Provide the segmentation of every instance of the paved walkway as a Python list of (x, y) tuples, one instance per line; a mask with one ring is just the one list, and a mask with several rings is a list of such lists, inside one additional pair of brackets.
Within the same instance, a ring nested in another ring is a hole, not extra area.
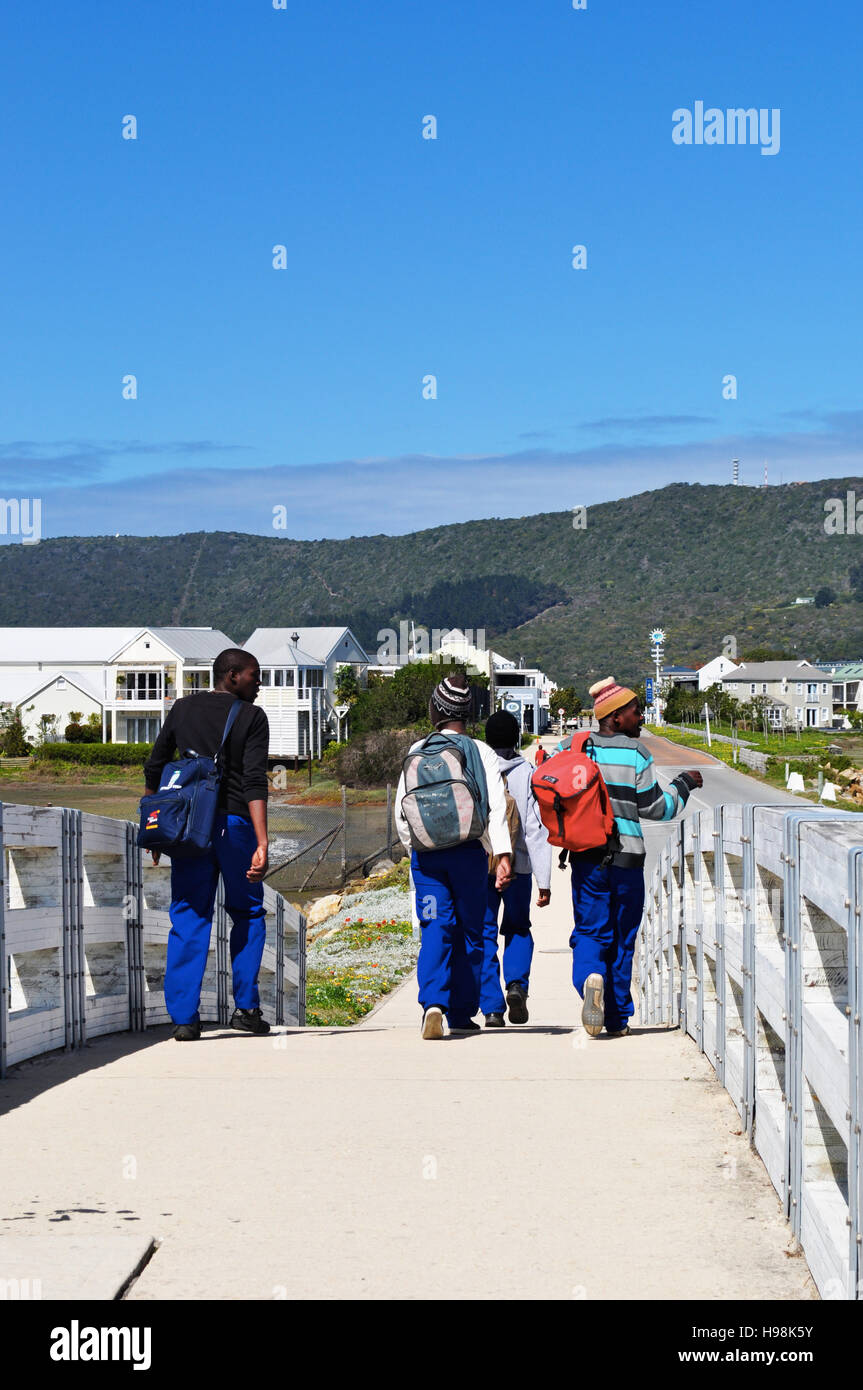
[(529, 1025), (423, 1043), (413, 979), (355, 1030), (291, 1030), (265, 1040), (208, 1029), (199, 1043), (181, 1047), (163, 1029), (136, 1041), (127, 1034), (94, 1042), (81, 1055), (33, 1061), (0, 1086), (0, 1100), (12, 1109), (2, 1123), (3, 1231), (23, 1240), (49, 1236), (55, 1255), (49, 1259), (40, 1240), (22, 1277), (62, 1273), (84, 1243), (162, 1240), (128, 1295), (132, 1299), (409, 1298), (809, 1299), (815, 1296), (804, 1258), (789, 1253), (789, 1233), (764, 1168), (740, 1134), (737, 1114), (703, 1056), (678, 1032), (639, 1028), (630, 1038), (589, 1040), (580, 1028), (569, 972), (569, 907), (565, 876), (555, 870), (552, 904), (537, 919)]

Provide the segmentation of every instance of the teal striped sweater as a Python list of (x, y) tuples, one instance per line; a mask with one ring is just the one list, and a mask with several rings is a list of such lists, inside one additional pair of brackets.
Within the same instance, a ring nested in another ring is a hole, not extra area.
[[(693, 784), (687, 773), (678, 774), (671, 783), (669, 791), (663, 791), (656, 779), (653, 759), (638, 739), (623, 735), (604, 735), (597, 733), (591, 735), (594, 747), (587, 750), (600, 767), (610, 798), (622, 847), (614, 854), (613, 863), (620, 867), (641, 867), (645, 857), (645, 846), (640, 824), (640, 818), (662, 821), (670, 820), (686, 806)], [(567, 738), (557, 745), (559, 751), (570, 747), (571, 739)]]

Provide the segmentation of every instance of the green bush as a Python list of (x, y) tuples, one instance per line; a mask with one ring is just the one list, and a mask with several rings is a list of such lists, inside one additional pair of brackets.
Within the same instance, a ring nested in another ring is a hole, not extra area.
[(5, 708), (0, 713), (0, 755), (8, 757), (25, 757), (30, 753), (31, 747), (26, 738), (20, 714), (16, 711)]
[(337, 769), (339, 756), (348, 746), (348, 741), (341, 742), (333, 740), (324, 748), (319, 763), (320, 768), (324, 771), (332, 772), (335, 776)]
[[(385, 730), (399, 731), (427, 720), (429, 700), (434, 689), (441, 680), (455, 671), (464, 671), (464, 664), (454, 660), (432, 661), (412, 662), (396, 670), (394, 676), (369, 685), (367, 689), (361, 690), (351, 710), (351, 729), (354, 736)], [(479, 712), (487, 707), (488, 676), (471, 672), (468, 679), (474, 690), (474, 711)]]
[(71, 722), (65, 727), (64, 734), (66, 743), (92, 743), (101, 742), (101, 731), (88, 724), (83, 725), (79, 722)]
[(83, 743), (58, 741), (44, 744), (35, 750), (34, 758), (44, 761), (60, 761), (91, 765), (115, 765), (120, 766), (143, 765), (151, 753), (152, 745), (147, 743)]

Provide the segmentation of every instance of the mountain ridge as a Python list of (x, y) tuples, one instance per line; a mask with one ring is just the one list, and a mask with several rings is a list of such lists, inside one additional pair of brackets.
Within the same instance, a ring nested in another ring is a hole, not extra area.
[[(197, 532), (155, 537), (68, 537), (0, 547), (0, 625), (170, 625), (175, 613), (188, 625), (214, 625), (243, 642), (255, 627), (347, 623), (373, 654), (379, 631), (410, 618), (426, 627), (484, 628), (487, 642), (511, 657), (538, 664), (562, 684), (588, 684), (600, 674), (638, 680), (648, 668), (648, 632), (656, 624), (668, 631), (667, 659), (678, 662), (710, 659), (731, 636), (740, 651), (769, 642), (812, 658), (863, 655), (863, 602), (856, 599), (850, 571), (863, 560), (860, 536), (826, 534), (824, 502), (853, 490), (863, 499), (863, 478), (842, 478), (768, 487), (681, 483), (588, 507), (585, 529), (574, 529), (570, 510), (459, 522), (398, 536), (378, 535), (305, 541), (232, 532)], [(839, 601), (821, 609), (793, 602), (825, 586), (834, 589)]]

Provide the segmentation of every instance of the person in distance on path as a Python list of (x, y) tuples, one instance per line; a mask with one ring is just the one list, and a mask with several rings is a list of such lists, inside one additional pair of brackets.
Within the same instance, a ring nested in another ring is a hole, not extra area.
[[(175, 1025), (173, 1037), (181, 1042), (200, 1038), (199, 1004), (210, 939), (216, 892), (220, 873), (225, 885), (225, 906), (233, 924), (230, 941), (235, 1009), (229, 1025), (239, 1031), (263, 1035), (271, 1031), (259, 1006), (258, 978), (266, 936), (263, 882), (268, 860), (267, 814), (269, 726), (264, 709), (254, 707), (261, 681), (259, 663), (249, 652), (234, 648), (218, 654), (213, 667), (214, 690), (198, 692), (174, 701), (144, 769), (147, 795), (159, 788), (163, 766), (174, 758), (174, 750), (205, 755), (216, 754), (229, 712), (236, 699), (245, 702), (223, 748), (223, 769), (212, 848), (205, 856), (172, 859), (170, 920), (164, 988), (166, 1008)], [(159, 863), (159, 852), (153, 852), (154, 863)]]
[[(615, 820), (618, 847), (570, 853), (574, 926), (570, 941), (573, 954), (573, 985), (583, 999), (582, 1022), (587, 1034), (598, 1037), (604, 1027), (611, 1037), (625, 1036), (634, 1008), (631, 991), (634, 946), (643, 912), (645, 847), (639, 819), (669, 821), (685, 807), (691, 791), (704, 783), (698, 770), (680, 772), (665, 793), (656, 779), (654, 760), (639, 741), (644, 718), (636, 692), (607, 678), (590, 687), (599, 728), (588, 754), (596, 761), (604, 779)], [(560, 751), (570, 746), (571, 737), (556, 745)]]
[[(533, 948), (530, 915), (531, 880), (536, 877), (538, 888), (537, 906), (541, 908), (549, 904), (552, 854), (547, 831), (540, 818), (530, 784), (533, 768), (516, 749), (520, 741), (518, 720), (511, 713), (499, 710), (489, 718), (485, 727), (486, 742), (496, 751), (506, 789), (516, 803), (518, 823), (513, 849), (514, 877), (508, 886), (498, 889), (493, 874), (488, 876), (480, 1005), (487, 1027), (505, 1027), (504, 1011), (508, 1010), (510, 1022), (519, 1025), (528, 1021), (527, 999)], [(502, 965), (506, 995), (502, 992), (497, 947), (499, 929), (504, 941)], [(503, 906), (503, 918), (498, 930), (501, 902)]]
[[(465, 752), (472, 762), (478, 757), (477, 773), (485, 780), (487, 795), (487, 819), (482, 836), (443, 848), (414, 849), (404, 804), (407, 788), (404, 770), (400, 776), (395, 802), (395, 821), (400, 840), (411, 853), (411, 869), (416, 895), (416, 911), (422, 928), (417, 969), (420, 1004), (423, 1010), (422, 1038), (442, 1039), (444, 1016), (452, 1032), (480, 1031), (472, 1016), (479, 1010), (483, 949), (483, 924), (487, 900), (488, 852), (501, 856), (495, 879), (500, 889), (511, 880), (511, 843), (506, 816), (506, 799), (496, 753), (485, 743), (467, 738), (466, 726), (472, 707), (472, 692), (464, 673), (456, 671), (441, 681), (431, 696), (428, 715), (436, 731), (471, 745)], [(424, 738), (412, 745), (408, 755), (423, 747)]]

